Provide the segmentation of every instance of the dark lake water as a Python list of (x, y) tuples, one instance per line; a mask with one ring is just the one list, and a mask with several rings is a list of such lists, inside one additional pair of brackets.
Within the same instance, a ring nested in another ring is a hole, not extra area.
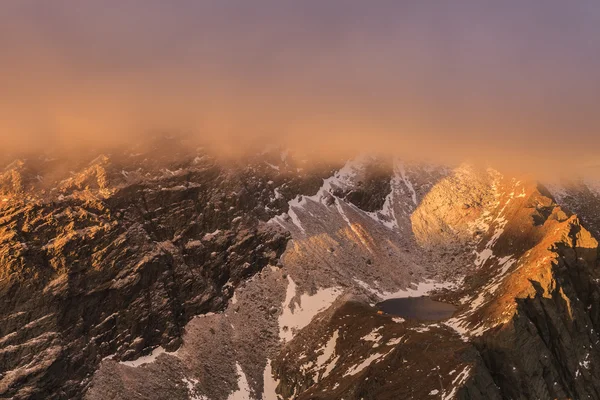
[(428, 320), (443, 320), (451, 317), (457, 308), (450, 304), (445, 303), (432, 300), (428, 297), (418, 297), (398, 298), (386, 300), (377, 304), (377, 308), (387, 314), (400, 316), (407, 319)]

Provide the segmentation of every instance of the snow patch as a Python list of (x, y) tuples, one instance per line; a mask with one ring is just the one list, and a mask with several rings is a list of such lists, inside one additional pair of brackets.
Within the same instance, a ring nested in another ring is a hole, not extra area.
[(277, 171), (281, 170), (280, 169), (279, 166), (275, 165), (265, 161), (265, 164), (272, 168), (273, 169)]
[(349, 376), (355, 375), (359, 373), (372, 364), (380, 361), (386, 357), (392, 350), (391, 350), (386, 353), (376, 353), (371, 355), (359, 364), (354, 366), (347, 371), (344, 375), (344, 377)]
[(401, 343), (402, 340), (404, 336), (400, 336), (402, 337), (392, 339), (387, 342), (386, 344), (389, 346), (395, 346)]
[(376, 343), (380, 341), (382, 337), (380, 333), (379, 332), (382, 328), (383, 327), (378, 327), (368, 334), (361, 338), (361, 340), (371, 342), (376, 342)]
[(465, 383), (469, 375), (471, 368), (470, 366), (466, 366), (455, 378), (452, 383), (452, 390), (448, 393), (444, 392), (441, 400), (449, 400), (454, 399), (457, 393), (459, 388)]
[(305, 230), (295, 210), (294, 211), (294, 207), (301, 207), (299, 197), (297, 197), (289, 202), (289, 209), (288, 214), (292, 221), (294, 225), (295, 225), (303, 232), (301, 233), (305, 233)]
[(278, 387), (279, 382), (274, 378), (271, 364), (271, 360), (268, 359), (263, 375), (264, 387), (262, 399), (265, 400), (277, 400), (279, 399), (276, 393), (277, 385)]
[(416, 207), (418, 204), (417, 199), (416, 192), (406, 173), (405, 167), (404, 164), (399, 164), (398, 169), (399, 172), (402, 179), (402, 180), (411, 194), (411, 197)]
[(234, 392), (229, 395), (228, 400), (252, 400), (250, 394), (251, 392), (246, 375), (244, 373), (240, 364), (236, 362), (236, 366), (238, 377), (238, 391)]
[(160, 346), (152, 350), (152, 352), (148, 355), (140, 357), (138, 359), (131, 361), (120, 361), (120, 364), (125, 365), (131, 367), (138, 367), (142, 365), (149, 364), (155, 362), (158, 356), (166, 352), (165, 349)]
[(326, 378), (335, 367), (338, 360), (340, 356), (332, 358), (335, 354), (335, 350), (337, 341), (339, 337), (339, 332), (340, 331), (336, 330), (328, 341), (323, 348), (320, 349), (316, 352), (322, 352), (322, 354), (317, 357), (316, 363), (316, 367), (320, 369), (324, 366), (326, 367), (323, 373), (322, 378)]
[(441, 282), (433, 280), (427, 280), (417, 283), (412, 283), (408, 288), (400, 290), (396, 292), (385, 292), (375, 293), (383, 300), (398, 298), (417, 297), (425, 296), (435, 291), (442, 289), (456, 289), (460, 284), (460, 282)]
[(189, 399), (192, 400), (209, 400), (208, 397), (204, 396), (196, 392), (195, 386), (200, 382), (197, 379), (184, 377), (182, 380), (184, 384), (186, 384), (188, 391)]
[(280, 334), (280, 339), (286, 342), (291, 340), (294, 336), (295, 332), (307, 326), (316, 315), (327, 308), (340, 296), (342, 292), (341, 288), (336, 287), (320, 289), (312, 296), (306, 293), (301, 295), (299, 301), (293, 302), (296, 295), (297, 287), (292, 278), (288, 275), (288, 286), (286, 292), (286, 298), (283, 304), (283, 311), (279, 318)]

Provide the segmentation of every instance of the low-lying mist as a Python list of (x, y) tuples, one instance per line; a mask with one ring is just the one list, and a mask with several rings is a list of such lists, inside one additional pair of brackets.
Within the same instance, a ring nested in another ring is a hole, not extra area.
[(439, 2), (379, 2), (377, 7), (357, 0), (340, 3), (309, 0), (305, 2), (255, 1), (207, 2), (119, 1), (87, 2), (24, 0), (0, 5), (0, 88), (0, 142), (3, 154), (51, 151), (75, 155), (83, 150), (138, 145), (158, 134), (183, 134), (225, 156), (234, 157), (268, 145), (289, 147), (321, 159), (337, 158), (358, 153), (381, 153), (430, 162), (456, 163), (464, 160), (542, 176), (592, 173), (599, 160), (600, 118), (597, 109), (600, 98), (598, 43), (600, 14), (592, 1), (566, 5), (563, 1), (504, 2), (493, 6), (474, 1), (446, 5)]

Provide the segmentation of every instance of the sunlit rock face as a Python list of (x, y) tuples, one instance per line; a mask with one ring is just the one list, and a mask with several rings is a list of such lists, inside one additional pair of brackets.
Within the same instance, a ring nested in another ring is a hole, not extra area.
[(463, 246), (470, 243), (479, 232), (480, 227), (477, 223), (485, 213), (490, 214), (493, 210), (498, 200), (501, 177), (497, 172), (490, 170), (479, 170), (465, 165), (456, 169), (449, 175), (436, 184), (427, 194), (411, 216), (413, 232), (421, 246), (429, 248)]
[[(338, 163), (310, 165), (292, 152), (272, 148), (233, 162), (216, 159), (207, 150), (186, 147), (171, 138), (126, 151), (83, 154), (75, 161), (45, 156), (10, 161), (0, 174), (0, 397), (19, 399), (341, 399), (452, 398), (463, 399), (491, 399), (600, 398), (600, 354), (597, 349), (600, 326), (600, 288), (596, 215), (600, 198), (590, 182), (549, 186), (466, 165), (451, 167), (405, 163), (401, 160), (364, 156)], [(433, 321), (380, 314), (374, 304), (385, 299), (423, 295), (457, 307), (451, 318)]]

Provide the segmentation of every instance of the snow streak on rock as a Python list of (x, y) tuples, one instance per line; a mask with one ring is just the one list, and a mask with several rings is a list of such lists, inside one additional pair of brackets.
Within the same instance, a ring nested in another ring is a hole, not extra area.
[(293, 338), (296, 331), (301, 329), (310, 323), (314, 316), (331, 306), (336, 299), (342, 294), (342, 289), (335, 287), (331, 288), (319, 289), (314, 295), (302, 294), (297, 301), (296, 285), (292, 278), (288, 275), (288, 285), (286, 294), (286, 298), (283, 304), (283, 311), (279, 318), (280, 334), (280, 338), (284, 341), (289, 341)]
[(359, 364), (356, 365), (349, 369), (344, 375), (345, 377), (354, 375), (358, 374), (371, 365), (380, 361), (393, 351), (393, 347), (392, 349), (385, 353), (375, 353), (370, 355)]
[(125, 365), (131, 367), (139, 367), (139, 366), (155, 362), (158, 356), (166, 352), (165, 350), (160, 346), (152, 350), (152, 352), (148, 355), (140, 357), (135, 360), (131, 361), (121, 361), (120, 364)]
[(453, 381), (451, 390), (448, 393), (444, 392), (442, 398), (444, 400), (450, 400), (455, 399), (458, 389), (465, 383), (469, 376), (471, 368), (470, 366), (466, 366), (456, 377)]
[(273, 376), (273, 373), (271, 365), (271, 360), (267, 360), (267, 364), (263, 374), (264, 388), (263, 393), (262, 400), (277, 400), (279, 399), (276, 393), (278, 382)]
[(335, 367), (339, 356), (335, 356), (335, 350), (336, 346), (339, 336), (339, 332), (340, 331), (336, 330), (328, 341), (323, 348), (316, 352), (321, 352), (317, 359), (316, 364), (316, 369), (321, 369), (324, 367), (326, 368), (321, 376), (321, 380), (322, 379), (326, 378)]
[(236, 363), (236, 368), (238, 376), (238, 391), (234, 392), (229, 395), (228, 400), (254, 400), (251, 396), (251, 392), (246, 376), (243, 371), (239, 363)]

